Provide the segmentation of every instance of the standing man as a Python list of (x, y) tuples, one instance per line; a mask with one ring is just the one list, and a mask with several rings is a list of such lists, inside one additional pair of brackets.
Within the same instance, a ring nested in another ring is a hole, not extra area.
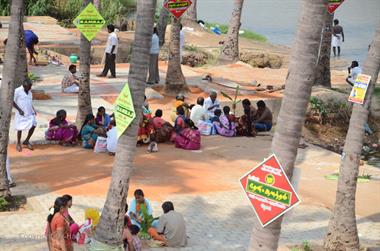
[(182, 28), (183, 28), (182, 24), (180, 24), (180, 59), (182, 64), (182, 61), (183, 53), (185, 42), (185, 36), (184, 32)]
[(25, 33), (25, 39), (26, 47), (29, 53), (30, 57), (29, 64), (32, 65), (32, 63), (36, 64), (37, 62), (35, 57), (34, 54), (38, 55), (38, 54), (35, 49), (34, 46), (38, 44), (39, 40), (38, 37), (33, 31), (29, 30), (25, 30), (24, 35)]
[(15, 89), (13, 106), (16, 110), (15, 117), (15, 128), (17, 131), (17, 142), (16, 149), (19, 153), (23, 150), (20, 141), (21, 141), (22, 131), (29, 130), (27, 137), (22, 144), (28, 148), (28, 149), (33, 150), (33, 147), (29, 141), (34, 131), (37, 124), (36, 115), (35, 109), (32, 104), (32, 99), (33, 99), (31, 90), (32, 86), (32, 82), (28, 78), (21, 86)]
[(340, 55), (342, 42), (344, 42), (344, 36), (343, 27), (339, 25), (339, 21), (340, 20), (336, 19), (334, 21), (333, 31), (332, 44), (334, 56), (336, 56), (336, 47), (338, 51), (338, 58)]
[(158, 28), (154, 27), (153, 31), (151, 47), (150, 52), (149, 74), (147, 84), (153, 85), (151, 84), (158, 84), (160, 80), (159, 75), (159, 70), (158, 66), (159, 56), (160, 47), (159, 46), (159, 39), (157, 29)]
[(216, 109), (221, 109), (220, 107), (220, 103), (217, 99), (217, 92), (215, 91), (211, 91), (210, 95), (204, 102), (204, 107), (206, 111), (209, 118), (213, 117)]
[(104, 68), (103, 71), (98, 77), (106, 77), (108, 73), (109, 69), (111, 73), (110, 79), (111, 78), (116, 78), (115, 62), (118, 46), (118, 38), (116, 33), (115, 32), (115, 26), (111, 24), (107, 26), (107, 28), (109, 33), (106, 47), (105, 51), (106, 55)]

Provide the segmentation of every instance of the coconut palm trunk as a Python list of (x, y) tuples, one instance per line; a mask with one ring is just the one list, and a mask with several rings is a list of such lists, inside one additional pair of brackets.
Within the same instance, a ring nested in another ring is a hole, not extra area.
[(192, 4), (184, 14), (181, 20), (184, 25), (193, 26), (197, 24), (197, 0), (192, 0)]
[(334, 14), (330, 14), (329, 12), (326, 12), (324, 18), (325, 25), (324, 25), (322, 38), (321, 41), (320, 53), (318, 66), (317, 70), (316, 75), (315, 85), (325, 86), (323, 87), (331, 88), (331, 83), (330, 60), (331, 51), (332, 31)]
[(169, 95), (176, 95), (180, 93), (184, 93), (188, 91), (188, 87), (184, 76), (182, 71), (181, 64), (180, 41), (180, 21), (173, 17), (172, 19), (172, 23), (171, 38), (169, 48), (169, 57), (168, 68), (166, 78), (165, 89), (165, 93)]
[(132, 59), (130, 67), (128, 81), (133, 99), (136, 117), (128, 128), (119, 139), (113, 168), (111, 181), (106, 200), (102, 213), (100, 222), (96, 230), (95, 240), (105, 244), (114, 246), (122, 244), (122, 233), (124, 221), (126, 199), (128, 194), (129, 184), (133, 169), (132, 165), (136, 148), (136, 138), (140, 120), (142, 113), (142, 107), (144, 100), (145, 83), (148, 69), (150, 55), (151, 37), (153, 26), (156, 0), (137, 0), (137, 7), (136, 30), (132, 53)]
[[(28, 76), (27, 58), (26, 47), (25, 43), (23, 43), (21, 49), (20, 47), (20, 52), (19, 59), (17, 62), (17, 63), (18, 75), (17, 73), (14, 83), (15, 81), (15, 88), (21, 86)], [(21, 31), (22, 36), (21, 40), (25, 41), (24, 34), (24, 30), (22, 26), (22, 33)]]
[(5, 50), (4, 64), (3, 71), (3, 76), (0, 89), (0, 164), (0, 197), (9, 198), (11, 194), (9, 187), (9, 182), (7, 178), (6, 163), (8, 152), (7, 153), (9, 138), (9, 133), (11, 117), (11, 113), (13, 105), (14, 90), (16, 85), (15, 81), (17, 76), (19, 73), (16, 66), (20, 56), (20, 51), (25, 45), (23, 30), (24, 6), (24, 0), (12, 0), (11, 11), (11, 16), (8, 35), (8, 41)]
[[(301, 6), (301, 12), (298, 24), (295, 40), (292, 51), (286, 83), (285, 92), (278, 118), (274, 137), (272, 141), (272, 151), (277, 156), (287, 175), (291, 179), (292, 177), (303, 125), (304, 123), (306, 111), (310, 99), (312, 87), (314, 83), (321, 32), (323, 25), (323, 17), (326, 11), (327, 0), (303, 0)], [(264, 228), (263, 229), (256, 218), (254, 221), (249, 250), (260, 251), (271, 251), (277, 250), (281, 230), (282, 216)]]
[(239, 60), (239, 32), (241, 24), (241, 17), (244, 0), (235, 0), (234, 2), (234, 6), (230, 23), (227, 36), (224, 41), (224, 42), (219, 58), (219, 62), (224, 63), (230, 63), (235, 62)]
[(101, 0), (93, 0), (93, 3), (97, 10), (100, 11), (101, 4)]
[(161, 8), (159, 18), (157, 25), (157, 29), (159, 38), (159, 45), (162, 46), (164, 45), (165, 41), (166, 32), (169, 15), (169, 13), (166, 8)]
[(380, 68), (380, 24), (379, 24), (368, 54), (363, 66), (363, 74), (371, 75), (371, 80), (367, 92), (364, 105), (354, 104), (350, 120), (349, 128), (346, 138), (341, 161), (339, 173), (338, 187), (336, 194), (336, 199), (333, 216), (330, 220), (324, 245), (326, 250), (332, 251), (359, 250), (359, 239), (357, 230), (355, 208), (355, 198), (359, 165), (361, 158), (361, 152), (363, 145), (363, 140), (365, 133), (364, 127), (367, 122), (372, 95), (376, 84)]
[[(86, 116), (92, 112), (91, 98), (90, 87), (90, 74), (91, 52), (91, 42), (89, 41), (81, 33), (80, 44), (80, 66), (79, 68), (81, 76), (80, 80), (78, 98), (78, 110), (76, 120), (76, 126), (81, 127), (84, 121)], [(84, 9), (89, 3), (93, 3), (93, 0), (83, 0), (83, 4), (82, 9)]]

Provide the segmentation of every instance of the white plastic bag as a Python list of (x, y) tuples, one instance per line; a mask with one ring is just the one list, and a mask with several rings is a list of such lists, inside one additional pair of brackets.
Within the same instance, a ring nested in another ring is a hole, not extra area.
[(101, 137), (99, 136), (97, 139), (94, 149), (94, 152), (97, 153), (103, 153), (107, 152), (107, 138)]
[(211, 122), (201, 121), (201, 119), (198, 123), (197, 127), (198, 127), (199, 132), (203, 135), (213, 135), (215, 134), (214, 130), (215, 132), (214, 126)]

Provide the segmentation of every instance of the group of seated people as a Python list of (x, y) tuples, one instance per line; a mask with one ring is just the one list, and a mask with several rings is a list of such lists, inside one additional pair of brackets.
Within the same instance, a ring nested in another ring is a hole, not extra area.
[(125, 250), (132, 251), (140, 251), (142, 246), (138, 234), (141, 232), (146, 231), (150, 238), (160, 243), (160, 245), (171, 247), (183, 247), (187, 245), (186, 224), (183, 215), (174, 210), (173, 202), (167, 201), (162, 204), (163, 214), (152, 222), (147, 223), (148, 220), (144, 217), (151, 217), (153, 220), (153, 210), (150, 201), (145, 197), (144, 193), (140, 188), (134, 191), (134, 198), (129, 205), (126, 205), (123, 236), (125, 246)]
[(79, 131), (75, 125), (68, 122), (66, 118), (67, 114), (65, 110), (58, 110), (55, 118), (50, 121), (48, 130), (46, 132), (46, 139), (48, 140), (59, 141), (59, 144), (65, 146), (77, 146), (78, 141), (82, 141), (82, 146), (87, 149), (93, 149), (99, 136), (106, 138), (108, 152), (112, 155), (116, 152), (117, 138), (117, 134), (116, 123), (112, 116), (108, 115), (104, 107), (99, 107), (96, 117), (92, 114), (87, 115), (84, 122)]
[(138, 137), (138, 143), (142, 144), (151, 142), (152, 148), (156, 147), (155, 143), (171, 142), (175, 143), (176, 147), (191, 150), (196, 150), (200, 149), (201, 135), (212, 135), (217, 134), (228, 137), (239, 136), (254, 136), (259, 132), (271, 131), (273, 118), (272, 113), (263, 100), (257, 101), (257, 108), (253, 107), (250, 101), (247, 99), (242, 100), (243, 115), (237, 118), (228, 105), (222, 108), (220, 103), (217, 99), (217, 93), (212, 91), (208, 98), (198, 97), (196, 105), (190, 105), (186, 104), (184, 95), (178, 95), (174, 104), (173, 110), (170, 117), (174, 125), (162, 118), (163, 113), (161, 109), (157, 109), (154, 118), (146, 101), (143, 107), (143, 116), (140, 122)]

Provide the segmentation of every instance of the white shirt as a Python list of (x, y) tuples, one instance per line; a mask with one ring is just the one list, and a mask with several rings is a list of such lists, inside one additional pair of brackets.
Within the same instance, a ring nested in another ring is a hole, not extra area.
[(116, 153), (117, 145), (118, 141), (117, 134), (117, 130), (116, 126), (112, 127), (107, 133), (107, 148), (108, 152), (115, 153)]
[(108, 37), (107, 43), (105, 51), (107, 53), (111, 53), (112, 47), (115, 46), (115, 48), (113, 52), (113, 54), (115, 54), (117, 53), (118, 45), (118, 38), (116, 33), (114, 32), (113, 32), (109, 34)]
[(357, 66), (357, 67), (352, 68), (351, 71), (350, 77), (351, 77), (353, 81), (356, 81), (357, 76), (362, 73), (362, 72), (361, 68)]
[[(31, 90), (28, 91), (28, 95), (25, 91), (23, 86), (21, 86), (15, 89), (14, 97), (14, 101), (23, 112), (25, 117), (35, 114), (33, 109), (32, 100), (33, 98)], [(16, 110), (16, 113), (19, 114), (18, 110)]]
[[(221, 109), (220, 106), (220, 102), (217, 100), (214, 101), (216, 102), (212, 102), (211, 98), (209, 96), (205, 101), (203, 106), (205, 109), (209, 117), (213, 117), (214, 115), (214, 111), (217, 109)], [(216, 107), (215, 107), (210, 110), (208, 109), (212, 106), (213, 106), (216, 105)]]
[(160, 49), (159, 46), (159, 36), (158, 38), (157, 34), (153, 34), (152, 37), (152, 42), (150, 52), (150, 54), (159, 54)]
[(191, 109), (190, 118), (194, 123), (197, 127), (199, 120), (206, 121), (208, 118), (208, 116), (206, 111), (204, 107), (200, 105), (197, 104)]

